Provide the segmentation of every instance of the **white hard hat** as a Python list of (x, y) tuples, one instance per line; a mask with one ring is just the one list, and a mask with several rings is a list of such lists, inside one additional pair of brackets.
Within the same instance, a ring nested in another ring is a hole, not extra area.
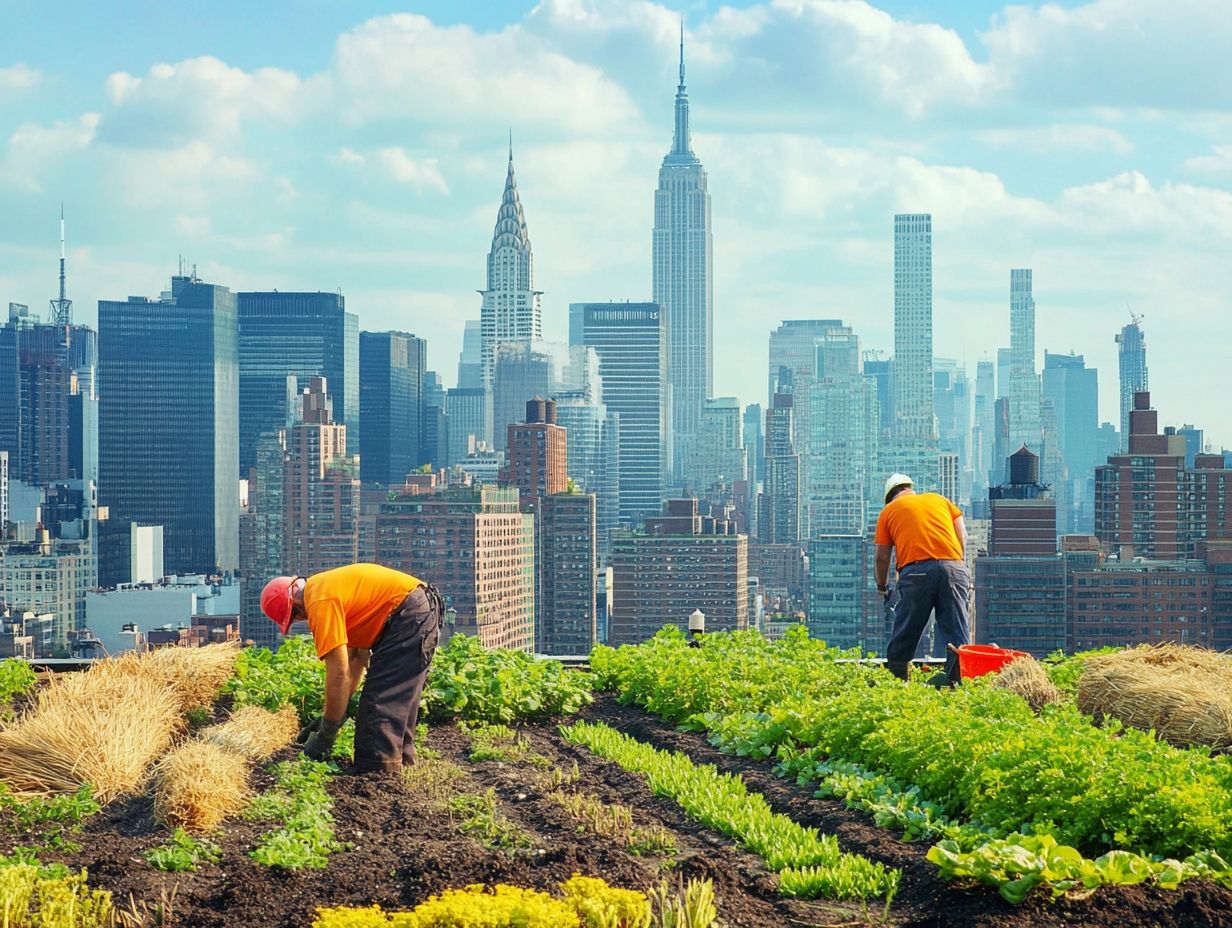
[(895, 489), (905, 486), (910, 487), (914, 487), (914, 482), (911, 477), (901, 473), (895, 473), (890, 476), (885, 483), (884, 492), (884, 499), (887, 504), (890, 500), (890, 496)]

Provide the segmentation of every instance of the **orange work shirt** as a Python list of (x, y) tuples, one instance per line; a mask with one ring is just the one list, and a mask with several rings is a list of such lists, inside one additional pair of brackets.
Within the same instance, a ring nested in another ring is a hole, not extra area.
[(963, 514), (948, 498), (934, 493), (902, 493), (881, 510), (876, 527), (875, 544), (893, 546), (896, 550), (896, 563), (899, 568), (918, 561), (929, 560), (963, 560), (964, 556), (953, 522)]
[(389, 616), (413, 590), (422, 585), (422, 581), (410, 575), (377, 564), (361, 563), (336, 568), (316, 574), (306, 580), (303, 595), (309, 628), (313, 636), (318, 656), (322, 658), (340, 645), (361, 649), (371, 648), (383, 629)]

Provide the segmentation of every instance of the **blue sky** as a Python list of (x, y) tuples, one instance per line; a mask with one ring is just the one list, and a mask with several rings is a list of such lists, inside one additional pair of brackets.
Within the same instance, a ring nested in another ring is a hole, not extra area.
[(974, 362), (1008, 343), (1009, 268), (1034, 269), (1038, 351), (1077, 351), (1100, 369), (1102, 418), (1116, 418), (1116, 331), (1134, 311), (1144, 315), (1153, 395), (1165, 423), (1203, 426), (1214, 445), (1232, 445), (1232, 413), (1220, 390), (1232, 336), (1232, 17), (1224, 0), (1109, 0), (1049, 5), (801, 0), (669, 6), (638, 0), (392, 3), (331, 2), (57, 4), (56, 11), (0, 0), (0, 299), (44, 307), (55, 286), (57, 207), (68, 204), (71, 290), (81, 320), (94, 321), (96, 300), (160, 291), (182, 253), (206, 279), (240, 289), (342, 289), (364, 328), (404, 328), (429, 338), (431, 363), (452, 383), (464, 319), (476, 318), (510, 127), (549, 334), (563, 336), (569, 301), (649, 297), (652, 189), (671, 135), (677, 14), (685, 12), (694, 148), (709, 171), (715, 238), (716, 393), (764, 400), (767, 332), (779, 319), (837, 315), (853, 325), (869, 350), (892, 345), (892, 215), (899, 210), (934, 214), (935, 354)]

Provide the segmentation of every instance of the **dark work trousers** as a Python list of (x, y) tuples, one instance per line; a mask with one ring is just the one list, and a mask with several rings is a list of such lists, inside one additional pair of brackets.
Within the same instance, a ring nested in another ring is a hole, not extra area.
[[(964, 561), (944, 560), (926, 560), (899, 567), (897, 585), (898, 601), (894, 608), (893, 627), (886, 649), (887, 664), (892, 670), (895, 665), (902, 667), (912, 660), (931, 615), (935, 612), (937, 630), (944, 644), (958, 646), (969, 643), (968, 611), (969, 573)], [(951, 683), (958, 683), (960, 679), (957, 657), (946, 649), (946, 671)]]
[(391, 614), (372, 648), (370, 663), (358, 706), (355, 736), (355, 767), (358, 772), (383, 771), (396, 772), (415, 761), (414, 741), (423, 687), (439, 639), (443, 605), (440, 595), (428, 584), (412, 590), (397, 610)]

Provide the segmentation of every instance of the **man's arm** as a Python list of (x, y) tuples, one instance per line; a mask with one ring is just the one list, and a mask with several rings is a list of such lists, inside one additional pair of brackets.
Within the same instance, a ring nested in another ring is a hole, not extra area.
[(325, 699), (323, 719), (339, 723), (345, 716), (350, 697), (353, 691), (348, 650), (347, 645), (339, 645), (322, 657), (326, 670)]
[(349, 659), (348, 670), (350, 678), (350, 694), (352, 697), (359, 685), (361, 679), (369, 664), (371, 650), (351, 648), (349, 652)]
[(965, 551), (967, 540), (964, 518), (961, 514), (954, 519), (954, 529), (962, 552), (965, 558)]
[(883, 591), (888, 585), (888, 580), (891, 558), (892, 545), (876, 544), (875, 549), (875, 576), (878, 589)]

